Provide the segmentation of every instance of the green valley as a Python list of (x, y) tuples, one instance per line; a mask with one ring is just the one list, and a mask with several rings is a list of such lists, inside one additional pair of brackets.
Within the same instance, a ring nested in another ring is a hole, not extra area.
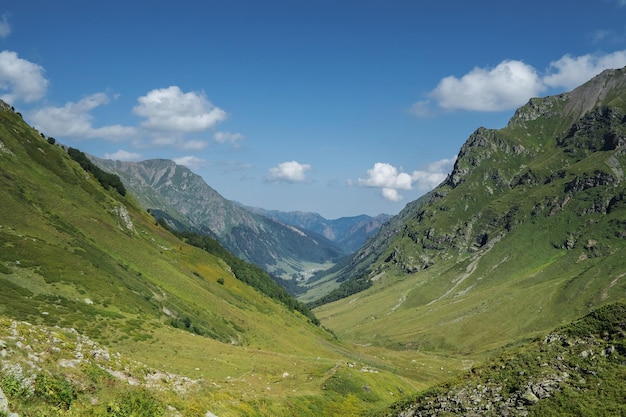
[[(461, 148), (453, 170), (445, 181), (382, 225), (354, 254), (340, 262), (335, 245), (319, 245), (302, 231), (287, 235), (286, 226), (264, 229), (245, 216), (246, 231), (237, 234), (223, 224), (225, 238), (247, 251), (260, 247), (249, 259), (267, 259), (267, 264), (308, 274), (306, 305), (294, 298), (260, 267), (247, 263), (200, 226), (201, 213), (192, 221), (171, 206), (146, 210), (147, 202), (168, 204), (144, 183), (143, 206), (114, 173), (97, 171), (79, 150), (68, 148), (30, 127), (4, 102), (0, 107), (0, 384), (0, 414), (79, 416), (185, 416), (578, 415), (577, 400), (593, 415), (623, 414), (625, 340), (626, 260), (626, 69), (606, 71), (568, 94), (529, 100), (502, 130), (478, 128)], [(149, 171), (154, 164), (165, 177), (192, 175), (166, 161), (153, 161), (144, 165), (124, 165), (124, 169)], [(325, 272), (308, 273), (326, 262), (329, 254), (337, 264)], [(272, 236), (259, 243), (249, 231), (258, 227)], [(274, 241), (288, 242), (282, 257), (272, 250)], [(168, 229), (174, 223), (199, 226), (173, 232)], [(214, 209), (211, 222), (229, 222)], [(180, 204), (191, 204), (182, 193), (175, 195)], [(291, 255), (305, 252), (310, 259), (296, 259)]]

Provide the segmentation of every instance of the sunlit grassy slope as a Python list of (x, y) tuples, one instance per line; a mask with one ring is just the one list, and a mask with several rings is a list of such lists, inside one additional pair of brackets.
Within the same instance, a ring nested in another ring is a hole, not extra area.
[(626, 298), (626, 183), (623, 176), (626, 163), (626, 69), (606, 72), (570, 93), (531, 101), (518, 110), (507, 127), (499, 130), (478, 128), (462, 147), (451, 176), (419, 204), (408, 205), (381, 238), (373, 238), (357, 254), (343, 273), (346, 279), (372, 283), (371, 288), (315, 309), (317, 317), (341, 338), (370, 346), (378, 346), (396, 350), (413, 350), (480, 359), (509, 344), (515, 344), (588, 313), (593, 308)]
[[(9, 406), (21, 416), (51, 415), (292, 416), (357, 416), (382, 411), (391, 403), (453, 377), (508, 348), (515, 348), (600, 306), (626, 299), (626, 197), (624, 169), (626, 165), (626, 79), (623, 70), (611, 72), (568, 95), (535, 100), (518, 111), (507, 128), (497, 131), (479, 128), (463, 147), (449, 180), (419, 201), (412, 203), (344, 266), (354, 272), (343, 277), (368, 281), (369, 289), (314, 310), (323, 327), (237, 280), (226, 261), (187, 244), (159, 226), (130, 194), (122, 195), (115, 189), (106, 189), (52, 140), (31, 129), (12, 109), (0, 105), (0, 387), (9, 397)], [(332, 268), (333, 278), (345, 272)]]
[(378, 415), (411, 417), (468, 416), (623, 416), (626, 412), (625, 394), (626, 360), (626, 305), (622, 303), (612, 303), (599, 308), (570, 324), (560, 327), (525, 344), (507, 349), (490, 360), (442, 384), (433, 387), (412, 398), (404, 399)]
[[(204, 416), (209, 411), (219, 416), (258, 415), (356, 415), (386, 406), (400, 396), (421, 389), (465, 365), (459, 361), (441, 372), (445, 358), (417, 353), (392, 352), (340, 342), (329, 332), (236, 279), (226, 262), (184, 242), (157, 225), (151, 216), (139, 207), (132, 195), (121, 196), (115, 189), (106, 189), (67, 155), (63, 148), (31, 128), (12, 110), (3, 105), (0, 111), (0, 339), (0, 386), (9, 398), (10, 407), (22, 415), (177, 415)], [(149, 382), (156, 377), (160, 389)]]

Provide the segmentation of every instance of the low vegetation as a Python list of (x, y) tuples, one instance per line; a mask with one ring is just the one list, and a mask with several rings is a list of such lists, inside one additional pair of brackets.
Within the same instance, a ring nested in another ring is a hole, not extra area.
[(626, 162), (624, 82), (596, 82), (593, 86), (621, 85), (599, 107), (580, 119), (566, 103), (580, 93), (530, 101), (501, 132), (480, 128), (465, 143), (450, 178), (421, 201), (412, 203), (339, 270), (332, 270), (339, 282), (335, 300), (311, 310), (293, 299), (266, 274), (228, 253), (211, 238), (189, 233), (176, 236), (141, 208), (133, 195), (118, 190), (115, 179), (97, 174), (77, 149), (69, 153), (27, 125), (9, 106), (0, 105), (0, 354), (0, 387), (10, 403), (0, 414), (79, 416), (218, 416), (501, 415), (618, 415), (626, 413), (623, 405), (626, 355), (625, 332), (626, 199), (624, 169)]
[(626, 304), (617, 303), (602, 307), (570, 325), (559, 328), (541, 338), (518, 347), (506, 350), (487, 363), (476, 367), (454, 379), (433, 387), (412, 398), (398, 403), (378, 415), (387, 417), (401, 415), (405, 417), (418, 416), (465, 415), (496, 416), (618, 416), (626, 414), (626, 405), (623, 401), (626, 390), (624, 383), (626, 375)]
[(291, 310), (295, 310), (306, 316), (313, 324), (320, 325), (319, 321), (306, 305), (298, 301), (292, 296), (288, 292), (285, 288), (279, 285), (262, 269), (237, 257), (222, 247), (218, 241), (208, 236), (204, 236), (191, 232), (176, 232), (175, 234), (188, 244), (198, 247), (222, 259), (228, 264), (236, 278), (256, 289), (273, 299), (285, 305)]
[(112, 188), (118, 191), (120, 195), (125, 196), (126, 194), (126, 190), (119, 176), (106, 172), (93, 163), (91, 161), (83, 152), (75, 148), (69, 147), (68, 149), (68, 153), (73, 159), (79, 163), (84, 170), (92, 174), (100, 183), (104, 188)]

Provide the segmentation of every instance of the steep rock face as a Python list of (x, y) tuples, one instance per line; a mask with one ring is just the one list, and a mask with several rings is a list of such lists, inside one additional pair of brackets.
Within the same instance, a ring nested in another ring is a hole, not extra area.
[[(621, 180), (623, 179), (622, 158), (626, 129), (626, 120), (623, 107), (605, 105), (604, 101), (623, 93), (626, 79), (624, 70), (605, 72), (593, 80), (570, 93), (543, 99), (533, 99), (516, 113), (508, 127), (501, 130), (478, 129), (461, 148), (454, 168), (444, 185), (437, 189), (430, 201), (414, 214), (412, 223), (407, 224), (399, 240), (410, 240), (415, 246), (398, 245), (403, 249), (394, 248), (384, 262), (399, 264), (407, 273), (427, 268), (434, 259), (459, 256), (481, 249), (494, 236), (508, 233), (539, 213), (536, 209), (543, 202), (535, 200), (544, 193), (538, 190), (547, 185), (554, 190), (549, 193), (557, 200), (547, 204), (552, 207), (543, 215), (551, 217), (568, 208), (580, 216), (587, 214), (604, 214), (622, 200)], [(559, 134), (553, 135), (551, 128), (561, 126), (572, 115), (579, 117)], [(535, 162), (548, 158), (561, 160), (549, 164)], [(529, 213), (526, 202), (534, 200), (535, 204)], [(438, 195), (455, 196), (456, 202), (450, 198), (437, 198)], [(534, 121), (533, 127), (521, 122)]]
[(94, 159), (98, 164), (120, 175), (130, 188), (135, 190), (135, 194), (143, 206), (150, 209), (159, 209), (170, 213), (175, 218), (186, 221), (193, 229), (208, 231), (215, 236), (221, 237), (228, 233), (232, 227), (243, 226), (257, 233), (264, 231), (260, 219), (222, 197), (219, 193), (205, 183), (203, 179), (185, 167), (178, 165), (172, 161), (159, 159), (144, 161), (140, 163)]
[(300, 272), (299, 262), (321, 263), (335, 260), (346, 254), (336, 245), (320, 235), (283, 224), (252, 212), (224, 198), (200, 177), (187, 168), (168, 160), (150, 160), (136, 163), (106, 160), (91, 157), (99, 166), (117, 174), (138, 199), (143, 206), (157, 216), (165, 218), (172, 227), (183, 230), (188, 230), (215, 237), (229, 250), (244, 259), (260, 266), (276, 276), (287, 279)]

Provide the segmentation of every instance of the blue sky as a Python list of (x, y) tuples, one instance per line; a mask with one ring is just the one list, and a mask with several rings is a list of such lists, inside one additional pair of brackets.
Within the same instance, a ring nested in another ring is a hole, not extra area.
[(569, 91), (605, 69), (626, 66), (626, 0), (482, 1), (297, 1), (106, 1), (23, 1), (0, 4), (0, 97), (22, 113), (26, 121), (46, 135), (99, 157), (136, 161), (154, 158), (172, 159), (191, 168), (224, 197), (248, 205), (277, 210), (317, 212), (330, 219), (361, 214), (395, 213), (444, 179), (465, 139), (478, 127), (501, 128), (528, 98)]

